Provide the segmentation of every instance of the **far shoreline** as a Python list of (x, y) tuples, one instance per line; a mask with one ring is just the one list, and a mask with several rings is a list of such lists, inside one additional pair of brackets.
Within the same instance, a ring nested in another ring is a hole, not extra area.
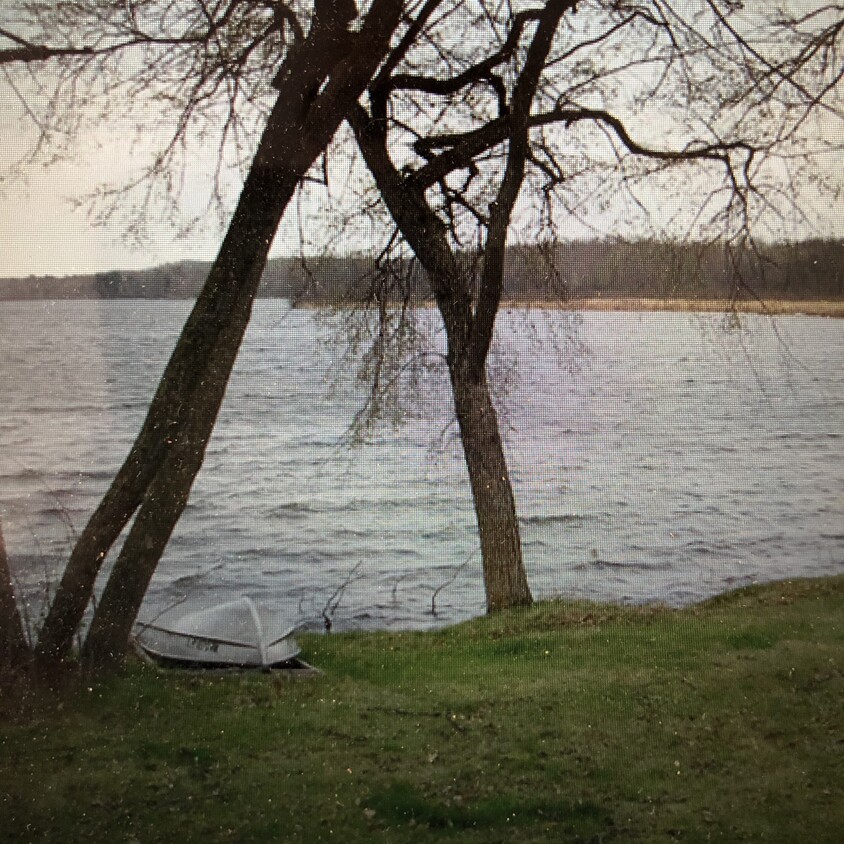
[(616, 296), (600, 297), (593, 296), (559, 301), (536, 300), (502, 301), (502, 309), (509, 310), (534, 308), (547, 310), (645, 312), (722, 313), (742, 313), (772, 316), (793, 315), (817, 316), (833, 318), (844, 318), (844, 300), (782, 299), (737, 300), (723, 299), (695, 299), (685, 298), (667, 299), (652, 297), (620, 297)]
[[(745, 300), (709, 298), (701, 299), (684, 297), (670, 298), (625, 296), (574, 296), (567, 299), (502, 299), (498, 312), (509, 312), (532, 309), (554, 311), (589, 312), (666, 312), (698, 314), (754, 314), (768, 316), (813, 316), (839, 319), (844, 318), (844, 299), (796, 299), (780, 298)], [(293, 309), (315, 310), (333, 308), (341, 310), (350, 309), (363, 304), (355, 301), (335, 301), (287, 298)], [(432, 309), (437, 305), (431, 298), (417, 302), (413, 307)], [(287, 297), (257, 297), (283, 299)]]
[[(527, 309), (582, 312), (673, 312), (677, 313), (752, 314), (771, 316), (801, 315), (842, 319), (844, 315), (844, 299), (820, 299), (776, 298), (765, 299), (693, 298), (684, 297), (670, 298), (613, 295), (615, 296), (574, 296), (567, 299), (502, 299), (500, 311), (529, 310)], [(32, 296), (4, 295), (0, 286), (0, 302), (49, 302), (72, 301), (115, 302), (192, 302), (196, 298), (191, 296), (180, 297), (102, 296), (83, 295), (63, 296), (36, 295)], [(288, 301), (294, 309), (312, 309), (335, 308), (343, 310), (364, 304), (353, 301), (334, 301), (282, 296), (259, 296), (256, 301), (267, 300)], [(418, 302), (417, 308), (435, 308), (435, 301), (428, 299)]]

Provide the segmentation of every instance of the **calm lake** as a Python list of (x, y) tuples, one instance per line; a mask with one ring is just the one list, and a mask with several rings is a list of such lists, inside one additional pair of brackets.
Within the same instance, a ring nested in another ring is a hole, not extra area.
[[(535, 597), (574, 596), (626, 602), (662, 601), (677, 606), (756, 581), (844, 572), (844, 319), (742, 317), (741, 326), (728, 329), (723, 316), (658, 313), (567, 313), (530, 311), (501, 315), (496, 364), (509, 384), (505, 399), (507, 448), (521, 520), (526, 565)], [(282, 300), (260, 300), (202, 471), (149, 592), (141, 617), (148, 618), (179, 601), (190, 607), (245, 594), (285, 609), (294, 620), (320, 628), (322, 612), (330, 602), (335, 628), (422, 628), (452, 623), (483, 612), (484, 601), (472, 503), (459, 445), (453, 435), (449, 392), (443, 379), (431, 378), (414, 411), (395, 428), (381, 426), (364, 445), (344, 446), (340, 441), (364, 400), (326, 313), (292, 309)], [(17, 583), (33, 615), (66, 557), (74, 531), (80, 531), (129, 448), (189, 307), (185, 302), (139, 301), (0, 302), (0, 516)]]

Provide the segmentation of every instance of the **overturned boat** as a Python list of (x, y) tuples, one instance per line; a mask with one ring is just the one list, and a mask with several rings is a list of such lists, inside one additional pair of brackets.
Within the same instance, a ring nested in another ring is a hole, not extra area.
[(135, 641), (146, 654), (159, 661), (198, 667), (259, 667), (265, 669), (277, 666), (294, 667), (305, 664), (295, 658), (301, 651), (294, 637), (295, 627), (279, 615), (256, 603), (247, 595), (235, 600), (187, 613), (171, 619), (172, 612), (165, 613), (149, 623), (138, 623), (135, 634)]

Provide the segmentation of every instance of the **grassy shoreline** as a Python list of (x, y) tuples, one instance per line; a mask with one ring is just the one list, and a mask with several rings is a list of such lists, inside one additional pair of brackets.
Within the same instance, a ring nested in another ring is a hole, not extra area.
[(302, 636), (304, 656), (325, 671), (318, 679), (296, 680), (258, 674), (187, 674), (132, 665), (124, 675), (55, 700), (34, 702), (27, 718), (6, 712), (0, 720), (0, 841), (344, 841), (423, 842), (446, 839), (464, 842), (629, 841), (840, 841), (844, 810), (844, 575), (761, 585), (680, 610), (553, 601), (432, 632)]

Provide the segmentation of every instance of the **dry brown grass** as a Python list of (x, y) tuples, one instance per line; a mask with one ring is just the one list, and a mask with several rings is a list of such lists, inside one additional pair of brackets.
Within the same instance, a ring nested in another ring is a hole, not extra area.
[(844, 318), (844, 301), (826, 300), (771, 299), (767, 300), (692, 299), (682, 298), (671, 299), (648, 297), (584, 297), (570, 299), (564, 302), (550, 302), (546, 301), (507, 303), (505, 307), (556, 309), (582, 311), (662, 311), (700, 313), (748, 313), (772, 315), (806, 315)]

